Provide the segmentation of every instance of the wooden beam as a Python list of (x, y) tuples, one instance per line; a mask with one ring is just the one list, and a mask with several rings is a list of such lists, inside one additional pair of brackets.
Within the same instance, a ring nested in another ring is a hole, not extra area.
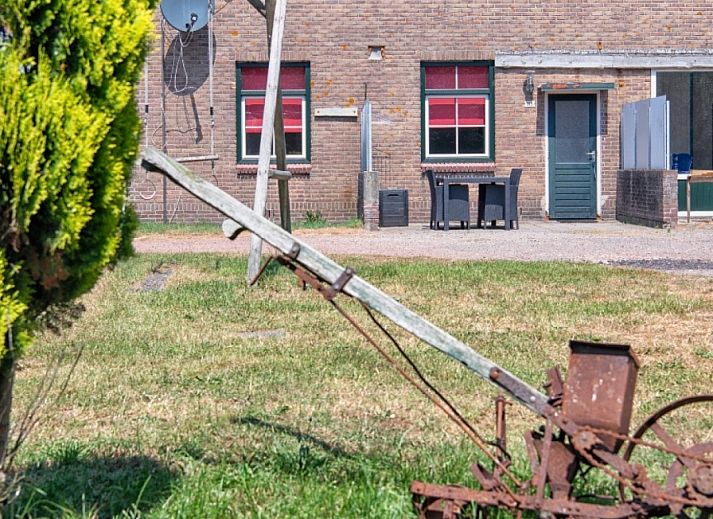
[[(286, 181), (292, 179), (292, 173), (288, 171), (280, 170), (274, 170), (270, 169), (269, 172), (268, 177), (277, 179), (282, 181)], [(289, 229), (284, 229), (289, 232)]]
[[(287, 171), (286, 147), (283, 110), (282, 105), (282, 94), (281, 87), (278, 85), (275, 119), (275, 151), (277, 170)], [(291, 215), (289, 191), (289, 186), (286, 178), (276, 177), (278, 180), (278, 195), (280, 210), (280, 219), (282, 228), (291, 233)], [(269, 49), (271, 48), (272, 34), (274, 26), (274, 18), (276, 6), (276, 0), (266, 0), (267, 40)]]
[(266, 17), (266, 7), (264, 3), (262, 1), (258, 0), (248, 0), (249, 3), (264, 17)]
[[(344, 271), (343, 267), (247, 207), (214, 185), (189, 171), (186, 167), (153, 148), (146, 148), (142, 155), (144, 163), (153, 170), (161, 171), (174, 182), (269, 244), (283, 254), (287, 254), (294, 250), (295, 245), (300, 247), (295, 262), (333, 284)], [(482, 378), (502, 388), (496, 380), (515, 381), (519, 390), (511, 395), (537, 414), (543, 415), (549, 407), (546, 396), (476, 352), (471, 348), (402, 305), (355, 274), (345, 286), (343, 291), (387, 318), (408, 332), (461, 363)], [(498, 377), (491, 377), (491, 370), (498, 370)]]
[[(276, 0), (270, 56), (267, 79), (258, 165), (254, 203), (254, 211), (260, 215), (264, 215), (267, 198), (268, 184), (268, 173), (272, 152), (277, 95), (280, 71), (281, 52), (284, 30), (287, 0)], [(251, 246), (248, 261), (247, 280), (254, 278), (260, 267), (262, 244), (259, 236), (254, 234), (251, 238)]]
[(223, 233), (226, 237), (232, 241), (236, 239), (241, 232), (245, 231), (245, 228), (233, 220), (228, 218), (223, 221), (221, 226)]

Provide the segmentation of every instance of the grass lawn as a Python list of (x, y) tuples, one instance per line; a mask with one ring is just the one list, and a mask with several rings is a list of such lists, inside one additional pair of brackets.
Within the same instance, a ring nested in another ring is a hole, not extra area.
[[(143, 255), (118, 265), (84, 300), (87, 310), (80, 320), (60, 337), (43, 335), (20, 366), (16, 395), (16, 416), (28, 405), (50, 358), (65, 349), (85, 348), (65, 396), (44, 417), (17, 461), (26, 474), (22, 492), (6, 513), (14, 516), (123, 517), (409, 517), (412, 513), (408, 490), (411, 479), (475, 485), (469, 467), (480, 455), (444, 416), (401, 380), (325, 301), (312, 292), (298, 289), (294, 276), (285, 269), (271, 270), (257, 291), (244, 287), (245, 258), (199, 255)], [(548, 366), (567, 364), (567, 341), (572, 337), (632, 343), (641, 361), (633, 424), (675, 398), (711, 391), (713, 379), (713, 280), (586, 265), (558, 263), (400, 261), (341, 258), (363, 277), (537, 388), (542, 386)], [(457, 363), (390, 326), (432, 382), (449, 395), (485, 436), (492, 437), (492, 400), (497, 392)], [(526, 473), (521, 432), (543, 423), (523, 407), (509, 406), (510, 445), (518, 472)], [(138, 290), (158, 264), (172, 271), (163, 290), (149, 292)], [(713, 416), (690, 413), (683, 425), (711, 434)], [(591, 483), (596, 491), (612, 491), (614, 487), (596, 479)], [(346, 307), (367, 323), (357, 306), (344, 298)]]

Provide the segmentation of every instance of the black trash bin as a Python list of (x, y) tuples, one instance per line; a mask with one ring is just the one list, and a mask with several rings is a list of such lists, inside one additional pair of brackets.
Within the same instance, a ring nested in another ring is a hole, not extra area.
[(379, 227), (385, 227), (408, 226), (408, 191), (404, 189), (388, 189), (379, 191)]

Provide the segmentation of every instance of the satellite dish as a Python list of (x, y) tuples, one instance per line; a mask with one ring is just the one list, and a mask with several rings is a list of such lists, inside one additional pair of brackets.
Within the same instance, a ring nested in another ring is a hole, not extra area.
[(183, 32), (194, 32), (202, 28), (208, 23), (210, 6), (210, 0), (162, 0), (160, 6), (162, 14), (169, 24), (176, 29)]

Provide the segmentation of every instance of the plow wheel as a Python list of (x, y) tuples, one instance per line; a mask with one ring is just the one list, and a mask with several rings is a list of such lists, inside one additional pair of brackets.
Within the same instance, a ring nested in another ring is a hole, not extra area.
[[(706, 503), (700, 507), (672, 504), (671, 510), (677, 517), (684, 518), (692, 517), (704, 519), (713, 517), (713, 395), (698, 395), (676, 401), (662, 408), (648, 418), (631, 437), (621, 456), (630, 463), (643, 466), (649, 479), (655, 482), (669, 495)], [(622, 502), (632, 497), (631, 490), (620, 482), (619, 492)], [(640, 440), (657, 445), (659, 450), (640, 444)]]

